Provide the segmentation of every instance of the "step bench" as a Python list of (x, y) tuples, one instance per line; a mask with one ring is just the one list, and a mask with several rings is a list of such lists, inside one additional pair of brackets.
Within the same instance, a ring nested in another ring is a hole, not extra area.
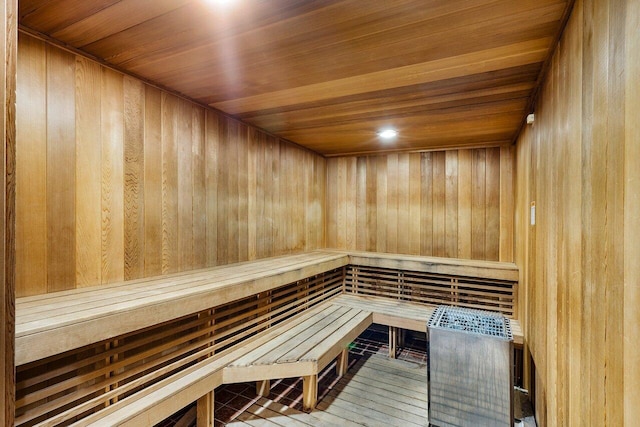
[[(349, 344), (373, 323), (390, 326), (390, 356), (395, 357), (398, 330), (409, 330), (426, 332), (427, 324), (434, 307), (375, 297), (341, 294), (278, 325), (264, 331), (239, 348), (228, 351), (199, 363), (79, 421), (74, 426), (87, 426), (120, 425), (125, 426), (152, 425), (161, 421), (168, 416), (204, 396), (210, 399), (208, 405), (213, 408), (214, 390), (218, 385), (255, 381), (258, 394), (266, 397), (270, 388), (270, 380), (284, 378), (303, 377), (303, 408), (310, 412), (317, 404), (317, 375), (333, 360), (337, 361), (336, 367), (338, 376), (345, 375), (348, 365)], [(515, 340), (521, 342), (522, 337), (514, 334)]]
[[(210, 396), (209, 407), (213, 408), (213, 390), (219, 385), (238, 382), (257, 381), (257, 389), (261, 395), (268, 396), (269, 380), (282, 378), (303, 377), (303, 407), (310, 412), (317, 404), (318, 374), (336, 358), (338, 375), (344, 375), (348, 366), (349, 345), (372, 324), (372, 314), (363, 310), (334, 304), (328, 301), (260, 333), (249, 342), (237, 348), (204, 360), (73, 424), (73, 426), (128, 426), (153, 425), (203, 396)], [(54, 418), (49, 420), (46, 425), (53, 425), (58, 421)]]

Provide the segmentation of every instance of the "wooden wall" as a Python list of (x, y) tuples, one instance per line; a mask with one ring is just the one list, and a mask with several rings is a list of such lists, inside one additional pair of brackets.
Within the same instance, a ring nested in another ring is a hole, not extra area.
[[(640, 378), (640, 235), (640, 2), (636, 0), (610, 2), (578, 1), (554, 57), (537, 105), (535, 125), (525, 128), (517, 143), (516, 257), (521, 273), (521, 293), (525, 299), (521, 312), (526, 337), (536, 369), (535, 397), (538, 426), (636, 426), (640, 417), (640, 394), (637, 389)], [(536, 201), (536, 224), (531, 227), (529, 215), (531, 201)]]
[(23, 296), (235, 262), (324, 247), (325, 160), (320, 156), (138, 81), (21, 33), (19, 38), (17, 128), (17, 295)]
[(416, 153), (401, 153), (373, 156), (331, 158), (327, 160), (327, 245), (334, 248), (485, 260), (513, 261), (513, 202), (514, 198), (513, 177), (514, 150), (509, 147)]
[(15, 144), (16, 125), (15, 120), (17, 36), (17, 0), (5, 0), (0, 5), (0, 59), (0, 79), (4, 82), (0, 97), (0, 133), (3, 139), (0, 147), (0, 221), (0, 281), (0, 426), (14, 426), (15, 386), (14, 352), (15, 288)]

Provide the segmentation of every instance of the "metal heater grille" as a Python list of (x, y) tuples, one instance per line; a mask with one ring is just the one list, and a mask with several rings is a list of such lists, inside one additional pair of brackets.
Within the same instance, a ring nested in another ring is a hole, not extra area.
[(497, 313), (447, 306), (439, 306), (430, 318), (428, 326), (429, 343), (428, 373), (429, 379), (429, 421), (431, 425), (441, 427), (505, 427), (513, 425), (513, 341), (509, 320)]
[(509, 340), (513, 340), (513, 337), (509, 321), (501, 314), (485, 311), (446, 306), (439, 306), (432, 315), (429, 321), (429, 327), (436, 327), (461, 331)]

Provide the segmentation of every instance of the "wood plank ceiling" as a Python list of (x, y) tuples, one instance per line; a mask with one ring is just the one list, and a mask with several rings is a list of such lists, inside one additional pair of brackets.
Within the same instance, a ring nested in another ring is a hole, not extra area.
[[(23, 30), (40, 33), (89, 54), (121, 70), (137, 75), (328, 156), (342, 154), (507, 144), (513, 141), (525, 115), (528, 103), (571, 1), (537, 0), (253, 0), (19, 0), (20, 23)], [(386, 144), (375, 133), (386, 126), (399, 130), (399, 136)]]

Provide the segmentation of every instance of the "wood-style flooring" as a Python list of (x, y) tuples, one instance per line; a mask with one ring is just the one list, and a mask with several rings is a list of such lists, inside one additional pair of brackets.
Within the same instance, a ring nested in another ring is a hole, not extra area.
[[(350, 352), (350, 364), (348, 372), (343, 378), (337, 378), (335, 371), (335, 363), (329, 365), (321, 374), (319, 380), (319, 402), (315, 410), (310, 413), (302, 412), (302, 380), (298, 378), (271, 381), (271, 391), (268, 397), (256, 396), (254, 383), (244, 383), (221, 386), (216, 391), (215, 426), (301, 426), (400, 426), (404, 427), (427, 426), (427, 390), (426, 345), (419, 335), (413, 338), (411, 347), (401, 349), (396, 359), (389, 359), (387, 346), (380, 330), (372, 327), (359, 337)], [(158, 426), (192, 426), (195, 411), (193, 407), (173, 416)]]

